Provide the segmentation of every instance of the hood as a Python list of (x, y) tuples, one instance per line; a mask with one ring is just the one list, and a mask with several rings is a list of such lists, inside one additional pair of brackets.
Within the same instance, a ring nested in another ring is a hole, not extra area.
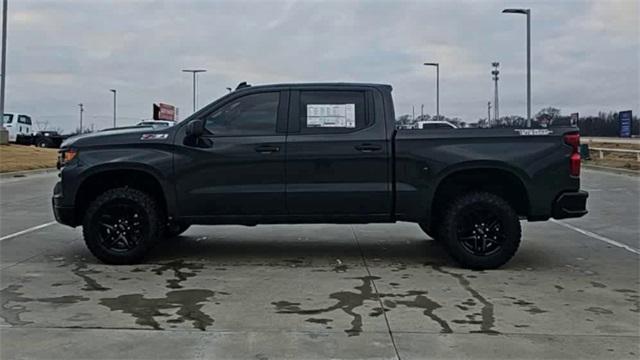
[(171, 128), (135, 127), (127, 127), (125, 128), (117, 128), (109, 129), (97, 132), (78, 135), (68, 138), (61, 144), (61, 148), (91, 146), (103, 146), (155, 142), (165, 142), (170, 138)]

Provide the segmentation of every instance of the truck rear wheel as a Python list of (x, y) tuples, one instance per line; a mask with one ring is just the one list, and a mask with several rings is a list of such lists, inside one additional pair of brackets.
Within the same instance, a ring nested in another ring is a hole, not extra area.
[(461, 196), (454, 200), (443, 214), (439, 230), (439, 236), (447, 251), (461, 266), (472, 269), (495, 269), (505, 264), (513, 257), (519, 246), (521, 239), (521, 229), (518, 215), (507, 201), (495, 194), (484, 192), (473, 192)]
[(98, 196), (88, 207), (83, 223), (83, 233), (84, 239), (89, 249), (94, 256), (105, 263), (112, 264), (133, 264), (138, 262), (142, 259), (157, 240), (160, 228), (160, 218), (156, 201), (147, 194), (139, 190), (124, 187), (109, 190)]

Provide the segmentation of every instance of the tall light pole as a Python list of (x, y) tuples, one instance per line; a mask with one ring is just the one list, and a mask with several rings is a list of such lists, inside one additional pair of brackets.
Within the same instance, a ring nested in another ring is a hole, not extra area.
[(522, 14), (526, 15), (526, 24), (527, 58), (527, 127), (531, 127), (531, 54), (530, 23), (530, 19), (531, 9), (521, 9), (509, 8), (502, 11), (504, 13), (518, 14)]
[(80, 129), (79, 133), (82, 134), (83, 132), (83, 114), (84, 110), (83, 105), (81, 102), (79, 105), (78, 103), (80, 114)]
[(196, 76), (197, 73), (205, 72), (208, 70), (200, 69), (183, 69), (182, 72), (187, 72), (192, 73), (193, 77), (193, 112), (197, 111), (196, 110), (196, 85), (197, 81)]
[(488, 110), (487, 126), (489, 126), (490, 128), (491, 122), (491, 103), (489, 100), (487, 104)]
[(7, 34), (7, 22), (8, 0), (3, 0), (2, 24), (2, 38), (1, 61), (1, 70), (2, 76), (0, 82), (0, 144), (8, 144), (8, 131), (4, 127), (4, 115), (5, 93), (6, 67), (6, 56)]
[(493, 75), (494, 85), (494, 120), (496, 123), (499, 119), (499, 107), (498, 86), (499, 72), (498, 68), (499, 66), (499, 62), (492, 62), (492, 65), (493, 69), (491, 73)]
[(113, 126), (115, 129), (116, 125), (116, 102), (117, 90), (115, 89), (110, 89), (110, 90), (113, 94)]
[(436, 68), (436, 120), (440, 120), (439, 111), (439, 63), (424, 63), (425, 66), (435, 66)]

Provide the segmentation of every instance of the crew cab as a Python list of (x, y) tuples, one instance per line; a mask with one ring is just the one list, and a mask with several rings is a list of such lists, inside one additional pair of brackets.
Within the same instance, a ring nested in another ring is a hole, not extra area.
[(174, 126), (166, 128), (137, 128), (115, 129), (67, 139), (60, 150), (60, 181), (54, 186), (53, 209), (58, 223), (83, 227), (84, 240), (92, 253), (105, 263), (126, 264), (139, 262), (160, 238), (176, 236), (193, 224), (238, 224), (245, 225), (290, 223), (391, 223), (399, 221), (415, 222), (432, 238), (438, 241), (461, 266), (477, 269), (494, 269), (506, 263), (515, 253), (521, 241), (520, 220), (538, 221), (584, 216), (588, 194), (580, 189), (579, 131), (572, 127), (545, 129), (468, 129), (396, 130), (391, 85), (334, 83), (244, 86), (211, 103)]

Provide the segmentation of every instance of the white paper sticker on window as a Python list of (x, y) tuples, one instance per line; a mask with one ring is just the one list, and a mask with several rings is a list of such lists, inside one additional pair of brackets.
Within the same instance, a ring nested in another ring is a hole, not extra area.
[(355, 104), (307, 104), (307, 127), (327, 127), (350, 128), (355, 128)]

